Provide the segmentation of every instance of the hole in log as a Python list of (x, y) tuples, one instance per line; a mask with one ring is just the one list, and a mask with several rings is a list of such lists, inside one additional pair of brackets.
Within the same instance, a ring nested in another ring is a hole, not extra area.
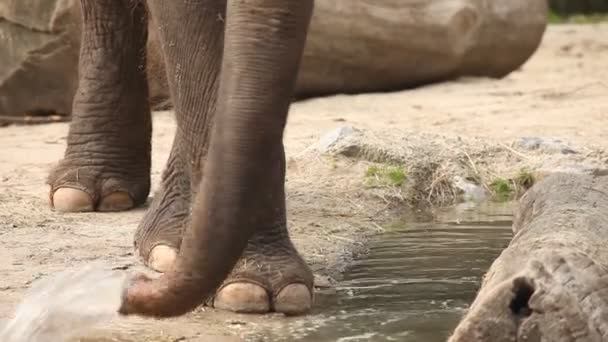
[(511, 310), (515, 315), (522, 316), (526, 317), (531, 315), (532, 311), (529, 306), (529, 301), (531, 297), (535, 290), (533, 286), (527, 279), (522, 277), (514, 279), (513, 284), (513, 290), (514, 296), (509, 306)]

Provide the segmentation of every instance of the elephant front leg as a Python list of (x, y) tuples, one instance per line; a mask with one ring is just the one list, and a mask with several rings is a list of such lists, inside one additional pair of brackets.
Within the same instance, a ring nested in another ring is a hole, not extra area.
[[(281, 68), (280, 74), (274, 74), (274, 67), (283, 62), (284, 56), (279, 55), (264, 59), (265, 51), (257, 45), (263, 45), (271, 51), (274, 47), (263, 39), (264, 32), (277, 33), (273, 27), (266, 27), (258, 34), (255, 20), (276, 22), (266, 17), (249, 18), (248, 14), (265, 1), (248, 3), (240, 1), (232, 1), (233, 17), (226, 18), (226, 0), (177, 1), (150, 0), (150, 11), (159, 27), (170, 87), (177, 118), (178, 130), (164, 176), (162, 190), (155, 195), (155, 200), (136, 233), (135, 244), (140, 255), (149, 267), (162, 272), (170, 270), (182, 245), (181, 234), (190, 223), (190, 203), (202, 178), (209, 177), (201, 172), (209, 162), (207, 152), (210, 147), (211, 127), (219, 117), (215, 117), (219, 94), (220, 68), (233, 87), (242, 75), (239, 92), (224, 90), (225, 102), (230, 102), (224, 112), (216, 115), (229, 115), (250, 109), (268, 115), (285, 110), (291, 95), (289, 79), (295, 78), (296, 68)], [(247, 222), (255, 232), (242, 256), (231, 274), (208, 303), (218, 308), (239, 312), (264, 313), (272, 311), (294, 314), (306, 312), (311, 308), (313, 279), (311, 271), (295, 249), (289, 237), (286, 224), (284, 183), (285, 179), (284, 150), (279, 137), (262, 151), (272, 156), (270, 164), (252, 157), (251, 164), (258, 163), (264, 177), (260, 182), (267, 184), (252, 205), (256, 207), (256, 222)], [(241, 75), (233, 63), (256, 65), (261, 61), (265, 64), (259, 75), (248, 72)], [(255, 109), (277, 96), (281, 96), (278, 106), (267, 113), (265, 108)], [(228, 32), (229, 46), (224, 46), (225, 20), (235, 23)], [(294, 49), (281, 45), (277, 50), (285, 50), (282, 54), (293, 60)], [(256, 40), (245, 38), (245, 44), (234, 43), (244, 31), (249, 38), (254, 31)], [(251, 62), (224, 58), (222, 66), (222, 53), (245, 59), (254, 58)], [(282, 129), (282, 119), (278, 117), (273, 125)], [(221, 196), (230, 189), (224, 188), (212, 196)], [(256, 133), (263, 132), (264, 128), (251, 126)], [(240, 22), (248, 24), (254, 30), (248, 29), (245, 24), (239, 31)], [(244, 132), (226, 132), (226, 134), (248, 134)], [(269, 8), (263, 10), (275, 15), (267, 4)], [(233, 244), (222, 248), (236, 248)], [(283, 35), (293, 32), (278, 32)], [(272, 132), (276, 137), (281, 132)], [(270, 118), (260, 118), (260, 122)]]
[(165, 272), (172, 266), (181, 244), (182, 234), (190, 219), (191, 202), (202, 178), (201, 168), (209, 145), (209, 137), (215, 112), (222, 52), (226, 4), (225, 0), (180, 1), (150, 0), (149, 7), (155, 23), (162, 23), (158, 27), (167, 73), (167, 78), (175, 108), (177, 124), (177, 132), (163, 174), (160, 188), (144, 218), (136, 231), (134, 242), (137, 252), (147, 266), (159, 272)]
[(278, 312), (289, 314), (301, 314), (310, 310), (313, 302), (313, 274), (291, 242), (287, 228), (285, 197), (285, 158), (283, 144), (267, 148), (267, 152), (275, 156), (275, 165), (267, 170), (267, 177), (272, 181), (266, 190), (270, 196), (260, 196), (257, 213), (258, 225), (243, 254), (211, 302), (217, 308), (244, 313), (255, 313)]
[(71, 212), (88, 211), (115, 211), (129, 209), (146, 201), (150, 185), (150, 149), (151, 123), (146, 74), (145, 48), (147, 37), (146, 9), (142, 2), (129, 0), (81, 0), (83, 19), (83, 33), (79, 64), (79, 85), (73, 102), (72, 119), (67, 139), (67, 146), (63, 160), (52, 170), (48, 178), (51, 204), (56, 210)]

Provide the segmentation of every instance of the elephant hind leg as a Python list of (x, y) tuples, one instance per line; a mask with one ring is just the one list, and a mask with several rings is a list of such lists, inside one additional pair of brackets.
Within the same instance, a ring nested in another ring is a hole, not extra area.
[(147, 37), (146, 10), (145, 5), (138, 1), (125, 0), (115, 1), (81, 0), (83, 16), (83, 35), (79, 64), (79, 85), (74, 99), (72, 113), (73, 117), (67, 139), (67, 146), (64, 157), (50, 174), (47, 181), (51, 188), (50, 195), (51, 204), (56, 210), (69, 212), (86, 211), (112, 211), (125, 210), (144, 202), (148, 195), (150, 184), (150, 147), (151, 123), (145, 67), (145, 46)]

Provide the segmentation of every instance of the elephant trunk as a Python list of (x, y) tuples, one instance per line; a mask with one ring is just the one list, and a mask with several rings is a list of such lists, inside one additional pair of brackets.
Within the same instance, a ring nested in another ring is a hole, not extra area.
[(227, 276), (238, 260), (260, 221), (258, 203), (274, 203), (260, 198), (275, 195), (270, 190), (273, 183), (271, 168), (276, 166), (282, 152), (282, 139), (291, 97), (293, 93), (314, 0), (248, 0), (228, 2), (222, 67), (217, 112), (199, 191), (194, 202), (191, 223), (184, 236), (179, 256), (173, 268), (158, 279), (153, 280), (143, 277), (136, 278), (126, 290), (121, 313), (164, 317), (180, 315), (192, 310), (209, 297)]

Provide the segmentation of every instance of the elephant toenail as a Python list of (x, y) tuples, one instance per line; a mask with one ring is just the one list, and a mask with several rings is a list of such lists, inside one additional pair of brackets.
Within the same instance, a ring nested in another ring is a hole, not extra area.
[(266, 313), (270, 311), (270, 303), (267, 291), (259, 285), (248, 283), (233, 283), (227, 285), (219, 291), (214, 300), (213, 306), (218, 309), (231, 311), (239, 313)]
[(59, 188), (53, 193), (51, 205), (56, 210), (62, 212), (89, 212), (94, 210), (93, 199), (84, 191), (72, 188)]
[(134, 203), (130, 195), (126, 192), (118, 191), (111, 194), (102, 198), (97, 208), (98, 211), (105, 212), (109, 212), (124, 211), (130, 209), (134, 207)]
[(168, 246), (162, 245), (156, 245), (151, 251), (149, 255), (148, 262), (148, 266), (152, 269), (158, 272), (164, 273), (168, 271), (174, 263), (177, 257), (177, 253), (176, 250)]
[(283, 313), (287, 315), (298, 315), (306, 313), (311, 310), (313, 302), (313, 297), (309, 288), (303, 284), (290, 284), (283, 288), (276, 297), (274, 306), (276, 312)]

